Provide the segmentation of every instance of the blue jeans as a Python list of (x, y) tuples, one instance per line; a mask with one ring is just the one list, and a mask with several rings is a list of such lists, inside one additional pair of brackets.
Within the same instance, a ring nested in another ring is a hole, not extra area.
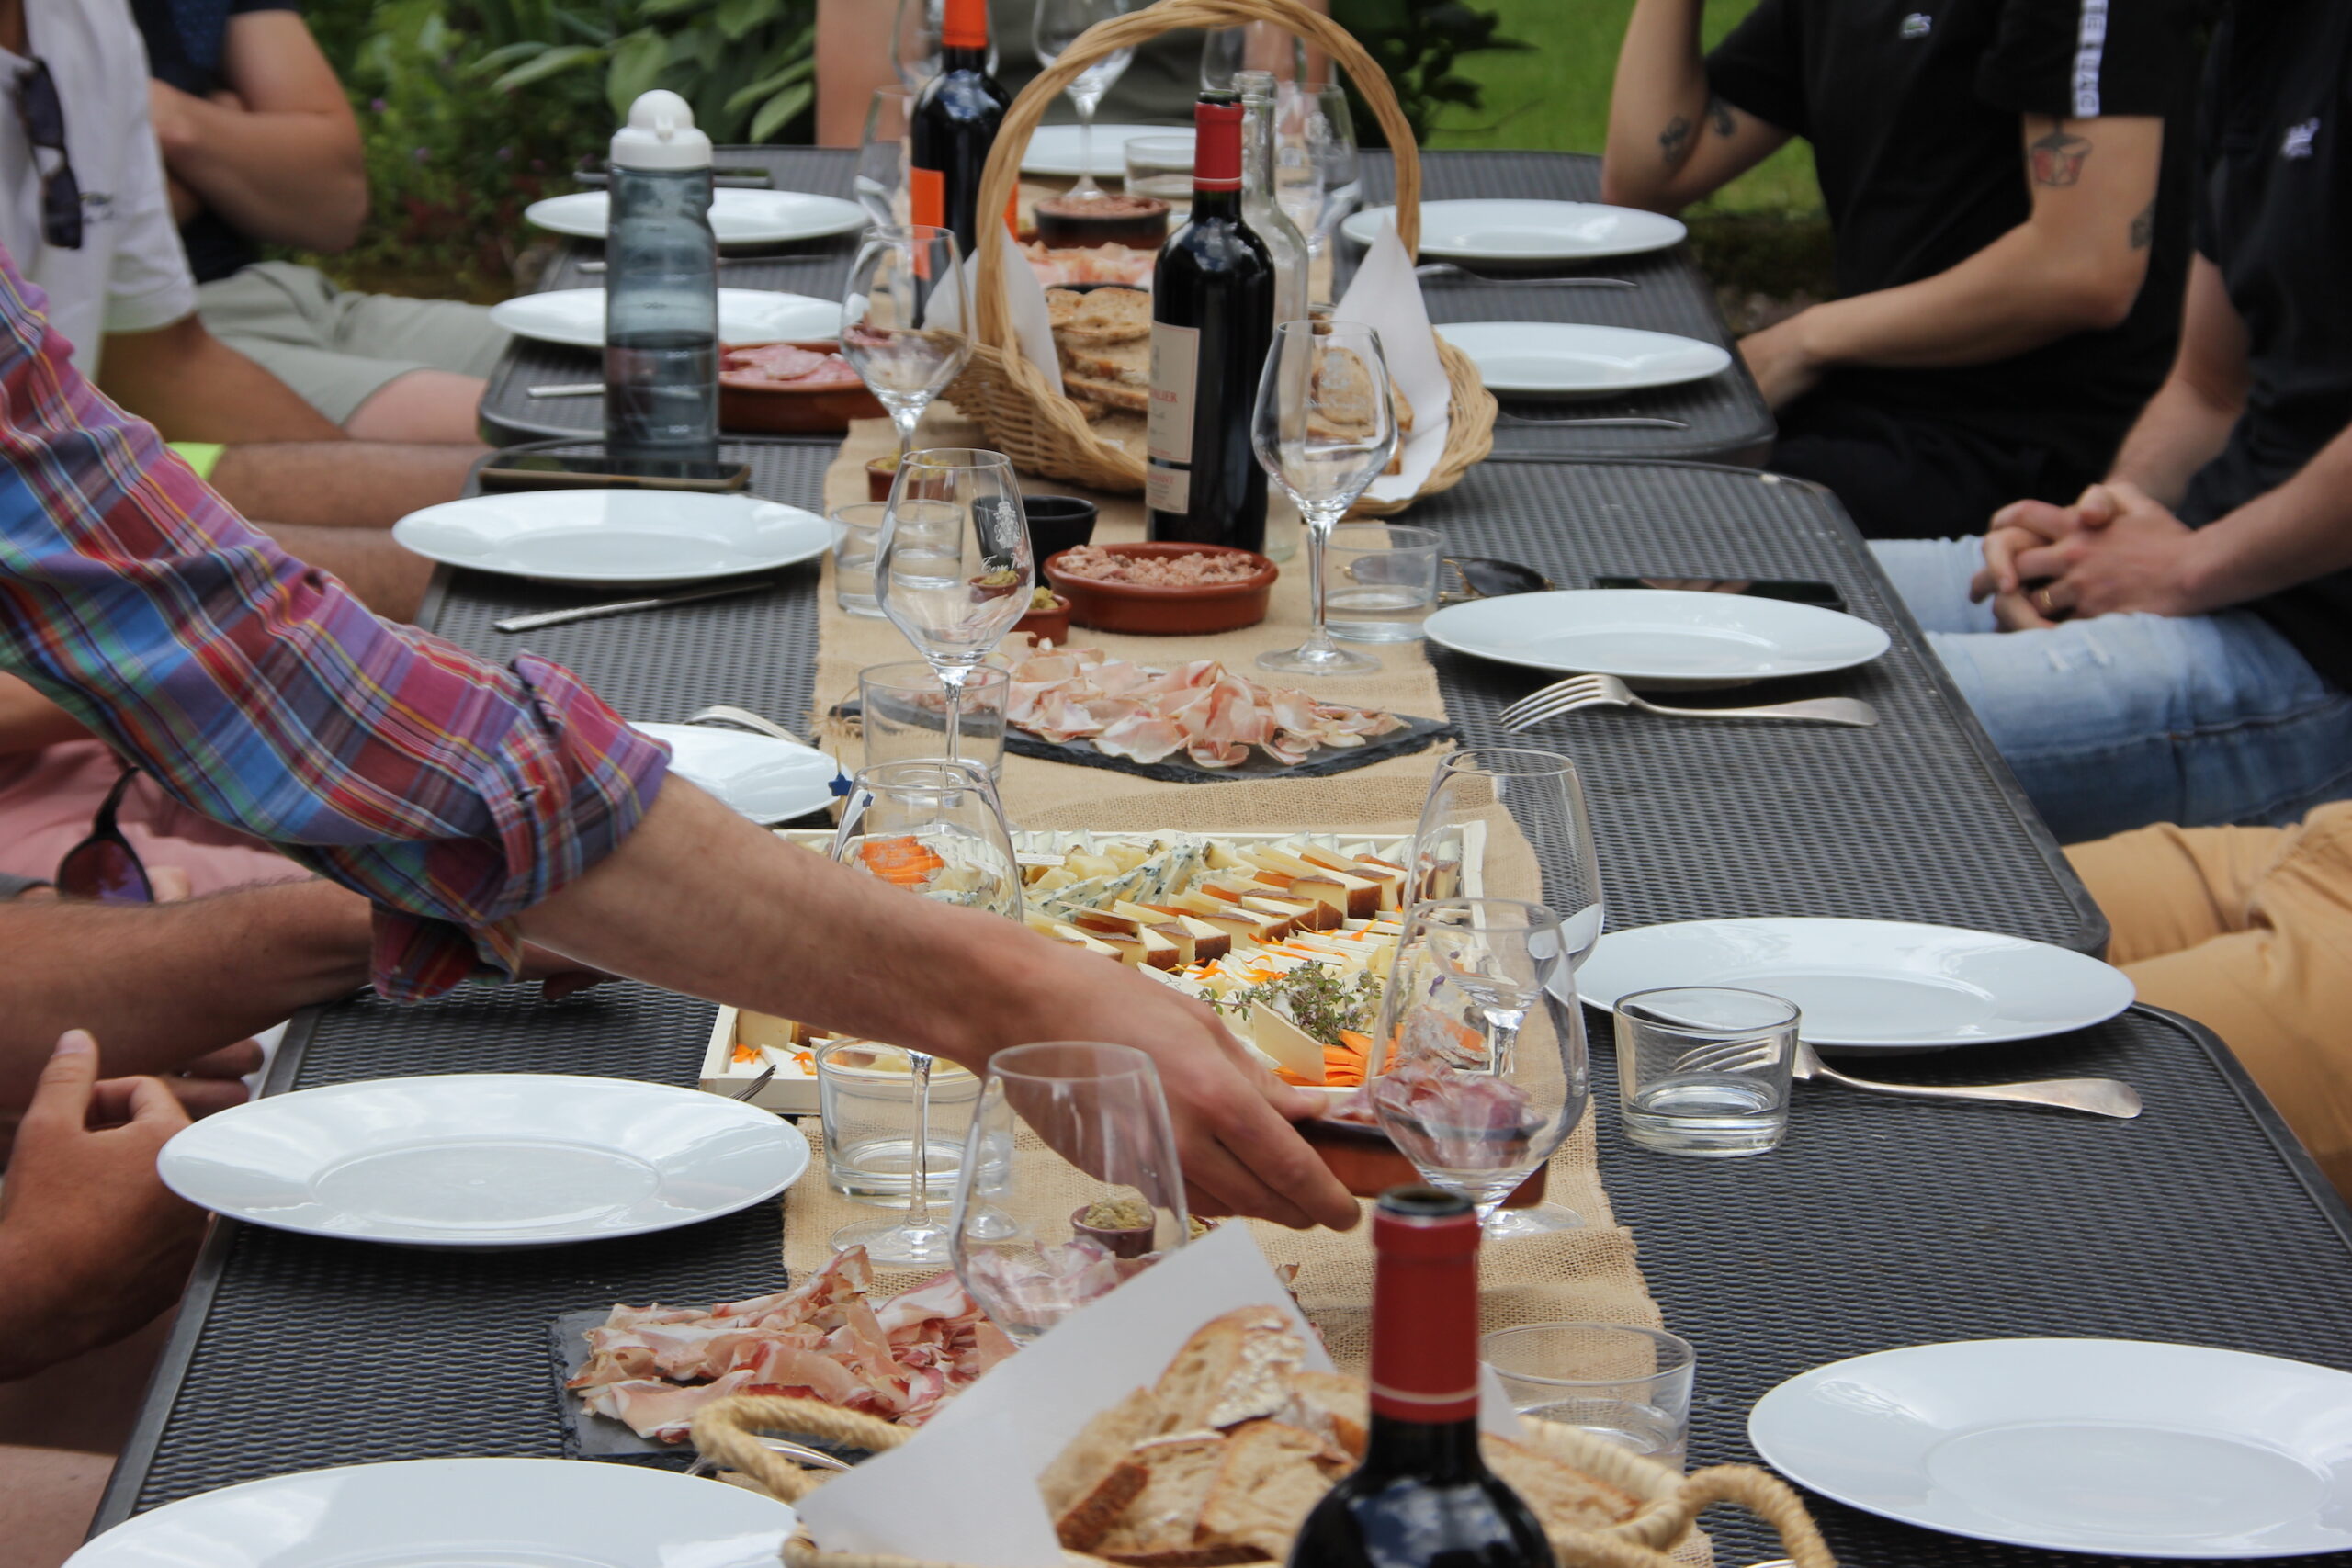
[(2026, 632), (1998, 633), (1989, 605), (1969, 603), (1968, 581), (1983, 562), (1981, 539), (1874, 542), (1872, 549), (2005, 759), (2062, 842), (2078, 842), (2159, 821), (2190, 825), (2290, 823), (2318, 803), (2352, 796), (2352, 696), (2323, 676), (2267, 622), (2247, 610), (2189, 617), (2120, 614)]

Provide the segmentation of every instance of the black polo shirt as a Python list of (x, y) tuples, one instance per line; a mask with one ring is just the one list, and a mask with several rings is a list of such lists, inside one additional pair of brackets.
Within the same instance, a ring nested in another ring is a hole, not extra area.
[[(2247, 334), (2252, 388), (2224, 451), (2195, 475), (2179, 515), (2201, 525), (2289, 480), (2352, 423), (2352, 5), (2343, 0), (2260, 0), (2235, 6), (2217, 28), (2207, 63), (2195, 244), (2219, 269)], [(2343, 570), (2248, 605), (2276, 625), (2327, 679), (2352, 688), (2352, 572)]]
[[(228, 24), (232, 15), (262, 10), (300, 10), (299, 0), (132, 0), (132, 9), (145, 43), (152, 77), (197, 96), (206, 96), (224, 85), (222, 68)], [(196, 281), (204, 284), (231, 275), (259, 257), (257, 246), (209, 209), (180, 228), (182, 241)]]
[(2191, 107), (2196, 82), (2196, 0), (1763, 0), (1706, 59), (1711, 88), (1734, 106), (1810, 141), (1835, 241), (1836, 284), (1841, 296), (1872, 292), (1920, 280), (1954, 267), (2030, 216), (2020, 115), (2165, 117), (2164, 173), (2146, 278), (2129, 319), (2115, 329), (2075, 333), (2010, 359), (1983, 366), (1903, 369), (1840, 367), (1821, 391), (2049, 451), (2044, 481), (2065, 498), (2103, 473), (2121, 435), (2169, 368), (2186, 271)]

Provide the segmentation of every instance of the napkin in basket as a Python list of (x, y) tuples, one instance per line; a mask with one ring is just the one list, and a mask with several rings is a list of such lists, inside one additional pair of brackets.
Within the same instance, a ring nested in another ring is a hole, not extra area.
[(1414, 412), (1414, 430), (1401, 442), (1401, 471), (1375, 479), (1365, 492), (1375, 501), (1402, 502), (1418, 494), (1444, 453), (1450, 426), (1452, 391), (1411, 259), (1397, 238), (1393, 212), (1387, 216), (1334, 313), (1335, 319), (1366, 324), (1378, 331), (1392, 381), (1403, 391)]

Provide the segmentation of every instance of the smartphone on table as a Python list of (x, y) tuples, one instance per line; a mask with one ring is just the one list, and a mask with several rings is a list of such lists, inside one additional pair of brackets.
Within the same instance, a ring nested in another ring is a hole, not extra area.
[(552, 453), (507, 451), (494, 454), (479, 474), (483, 492), (568, 488), (667, 490), (711, 493), (741, 492), (749, 487), (750, 465), (738, 462), (696, 463), (617, 459), (604, 456), (568, 456)]
[(1602, 575), (1593, 578), (1593, 588), (1622, 590), (1645, 589), (1711, 592), (1776, 599), (1840, 611), (1847, 607), (1838, 588), (1825, 581), (1804, 580), (1745, 579), (1651, 575)]

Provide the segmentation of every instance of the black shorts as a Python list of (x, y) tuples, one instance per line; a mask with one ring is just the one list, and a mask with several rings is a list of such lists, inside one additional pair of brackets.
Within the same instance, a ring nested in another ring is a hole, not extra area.
[(2047, 447), (2007, 443), (1926, 416), (1867, 404), (1818, 391), (1782, 411), (1777, 444), (1766, 468), (1820, 483), (1834, 491), (1866, 538), (1881, 539), (1957, 537), (1983, 534), (1994, 511), (2027, 497), (2070, 503), (2097, 475)]

